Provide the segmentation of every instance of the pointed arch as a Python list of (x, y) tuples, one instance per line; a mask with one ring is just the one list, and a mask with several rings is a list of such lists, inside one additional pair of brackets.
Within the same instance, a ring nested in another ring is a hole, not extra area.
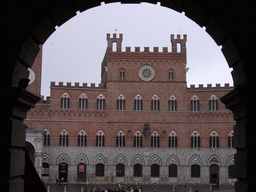
[(140, 164), (144, 166), (145, 165), (145, 161), (143, 157), (139, 154), (137, 154), (132, 158), (131, 163), (131, 165)]
[(103, 94), (99, 94), (96, 99), (96, 109), (101, 110), (105, 110), (105, 105), (106, 99), (104, 95)]
[(84, 130), (80, 130), (79, 134), (78, 132), (77, 141), (77, 146), (87, 146), (87, 135), (85, 131)]
[(86, 155), (82, 153), (78, 155), (75, 160), (75, 165), (78, 165), (79, 163), (83, 163), (87, 165), (89, 165), (89, 161)]
[(158, 96), (156, 95), (154, 95), (151, 99), (151, 111), (159, 111), (160, 109), (160, 101)]
[(209, 137), (209, 147), (212, 148), (218, 148), (219, 146), (219, 137), (216, 131), (212, 131)]
[(70, 159), (68, 155), (64, 153), (63, 153), (60, 155), (59, 156), (57, 159), (56, 164), (58, 165), (62, 163), (66, 163), (66, 164), (70, 165)]
[(103, 131), (101, 130), (97, 132), (96, 137), (96, 146), (99, 147), (104, 147), (105, 145), (105, 135)]
[(88, 109), (88, 98), (86, 94), (84, 93), (82, 93), (79, 97), (79, 109)]
[(66, 92), (62, 94), (60, 100), (61, 104), (60, 102), (60, 108), (64, 109), (68, 109), (70, 106), (70, 97), (68, 93)]
[(116, 165), (122, 163), (120, 164), (128, 165), (127, 160), (125, 156), (121, 154), (120, 154), (116, 156), (113, 162), (113, 165)]
[(117, 110), (125, 110), (126, 106), (126, 102), (125, 98), (122, 94), (118, 96), (120, 97), (117, 98)]
[(199, 96), (194, 95), (191, 99), (191, 111), (200, 111), (200, 101), (198, 97)]
[(190, 166), (194, 164), (197, 164), (201, 166), (203, 165), (202, 161), (203, 162), (201, 158), (197, 155), (196, 154), (192, 156), (191, 157), (188, 162), (189, 167)]
[(235, 162), (234, 158), (234, 154), (233, 154), (231, 155), (230, 155), (227, 159), (225, 163), (225, 167), (226, 165), (227, 167), (231, 165), (234, 165), (234, 160)]
[(160, 137), (157, 131), (154, 131), (151, 135), (151, 147), (159, 147), (160, 145)]
[(65, 129), (61, 131), (59, 135), (59, 146), (68, 146), (69, 139), (69, 135), (67, 131)]
[(125, 147), (125, 135), (123, 131), (119, 131), (116, 136), (116, 147)]
[(46, 153), (45, 152), (42, 156), (42, 162), (44, 163), (48, 163), (50, 166), (52, 164), (52, 160), (50, 156)]
[(153, 157), (152, 155), (148, 162), (148, 165), (158, 164), (160, 167), (162, 165), (162, 161), (160, 157), (158, 155), (154, 154)]
[(219, 102), (218, 98), (214, 95), (212, 95), (209, 99), (209, 111), (218, 111), (219, 107)]
[(175, 96), (173, 95), (169, 98), (168, 103), (168, 111), (177, 111), (177, 100)]
[(143, 109), (143, 100), (141, 96), (140, 95), (136, 95), (136, 97), (134, 99), (134, 110), (137, 111), (142, 111)]
[(194, 131), (191, 135), (191, 147), (194, 148), (199, 148), (200, 146), (201, 141), (200, 143), (201, 140), (200, 135), (197, 131)]
[(174, 164), (179, 166), (180, 164), (179, 158), (175, 155), (173, 154), (169, 156), (166, 162), (166, 166), (169, 166), (170, 164)]
[(104, 155), (100, 154), (99, 154), (94, 158), (93, 163), (94, 161), (94, 165), (99, 164), (99, 163), (102, 164), (106, 165), (107, 163), (107, 161)]
[(169, 138), (168, 146), (172, 148), (178, 147), (178, 138), (176, 132), (172, 131), (169, 135), (168, 140)]
[(208, 166), (212, 165), (213, 164), (217, 164), (218, 166), (222, 166), (222, 163), (220, 158), (215, 154), (214, 154), (209, 157), (207, 162)]
[(143, 139), (142, 135), (140, 131), (137, 131), (134, 135), (134, 147), (142, 147), (142, 143)]

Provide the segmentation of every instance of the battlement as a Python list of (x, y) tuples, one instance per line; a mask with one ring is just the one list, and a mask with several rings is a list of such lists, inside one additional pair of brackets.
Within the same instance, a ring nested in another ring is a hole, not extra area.
[(67, 82), (65, 86), (63, 82), (58, 82), (58, 86), (53, 80), (51, 83), (51, 88), (59, 88), (63, 87), (68, 88), (89, 88), (100, 89), (104, 89), (104, 88), (103, 84), (99, 84), (98, 86), (95, 86), (95, 83), (91, 83), (91, 84), (89, 87), (87, 83), (82, 83), (82, 84), (81, 86), (79, 82), (75, 82), (75, 84), (73, 85), (71, 85), (71, 82)]
[[(180, 34), (178, 34), (176, 39), (174, 36), (174, 34), (171, 34), (171, 47), (173, 49), (169, 52), (168, 51), (168, 47), (162, 47), (162, 53), (182, 53), (186, 53), (186, 46), (187, 36), (188, 35), (184, 34), (182, 39)], [(119, 34), (119, 37), (116, 36), (118, 35), (114, 33), (112, 37), (111, 36), (108, 32), (107, 36), (107, 40), (108, 42), (107, 51), (110, 52), (122, 52), (122, 46), (123, 34)], [(156, 53), (161, 53), (159, 47), (153, 47), (153, 51), (150, 51), (150, 48), (145, 46), (143, 51), (139, 50), (142, 48), (138, 47), (135, 47), (134, 51), (131, 51), (131, 47), (125, 47), (125, 52), (130, 53), (128, 52), (143, 53), (147, 52)], [(116, 43), (116, 47), (113, 46), (114, 43)], [(178, 46), (179, 44), (179, 48), (178, 50)]]
[(197, 86), (196, 88), (194, 84), (189, 85), (191, 86), (186, 89), (189, 90), (205, 90), (203, 91), (208, 90), (213, 90), (220, 89), (224, 89), (228, 90), (229, 89), (233, 89), (233, 86), (230, 86), (229, 83), (225, 83), (223, 87), (222, 88), (220, 84), (216, 84), (216, 86), (214, 87), (212, 87), (212, 84), (207, 84), (207, 88), (206, 86), (205, 88), (203, 84), (199, 84), (198, 88)]

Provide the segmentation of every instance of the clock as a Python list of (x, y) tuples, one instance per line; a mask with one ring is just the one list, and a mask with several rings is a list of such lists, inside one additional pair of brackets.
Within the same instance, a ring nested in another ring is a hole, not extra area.
[(28, 68), (29, 74), (28, 80), (29, 79), (30, 80), (28, 84), (29, 85), (31, 85), (35, 80), (35, 76), (36, 76), (34, 71), (30, 68)]
[(149, 65), (144, 65), (138, 70), (138, 74), (141, 80), (146, 81), (151, 81), (155, 76), (155, 71), (153, 67)]

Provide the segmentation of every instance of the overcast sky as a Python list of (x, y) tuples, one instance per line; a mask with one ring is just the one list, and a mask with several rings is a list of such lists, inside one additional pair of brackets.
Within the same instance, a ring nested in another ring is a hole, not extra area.
[(154, 47), (158, 47), (161, 52), (163, 47), (167, 47), (171, 51), (170, 34), (187, 34), (187, 66), (189, 70), (187, 74), (187, 85), (194, 84), (197, 86), (202, 83), (205, 86), (210, 83), (214, 85), (219, 82), (222, 85), (229, 83), (233, 86), (233, 81), (231, 77), (231, 69), (229, 69), (226, 61), (221, 51), (221, 47), (218, 47), (213, 40), (205, 31), (205, 29), (200, 27), (182, 13), (157, 5), (145, 3), (132, 5), (128, 4), (113, 3), (111, 4), (105, 4), (85, 11), (81, 13), (77, 12), (77, 15), (65, 23), (61, 27), (57, 27), (55, 32), (48, 38), (43, 47), (42, 89), (40, 95), (49, 96), (50, 92), (49, 86), (51, 81), (59, 82), (63, 80), (64, 84), (71, 81), (73, 86), (75, 82), (86, 83), (100, 83), (100, 68), (107, 46), (106, 33), (123, 33), (123, 37), (122, 50), (125, 51), (125, 47), (131, 47), (133, 52), (135, 47), (141, 47), (141, 51), (146, 47), (150, 47), (151, 52)]

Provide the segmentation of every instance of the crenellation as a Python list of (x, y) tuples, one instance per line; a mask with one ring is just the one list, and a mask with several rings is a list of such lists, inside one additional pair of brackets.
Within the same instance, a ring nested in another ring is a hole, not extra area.
[(67, 82), (67, 87), (71, 87), (71, 82)]
[(83, 83), (83, 88), (87, 88), (87, 83)]
[(140, 47), (135, 47), (135, 52), (140, 52)]
[(225, 89), (227, 89), (234, 88), (228, 84), (230, 83), (225, 83), (224, 86), (221, 86), (218, 82), (214, 88), (212, 85), (213, 84), (207, 84), (207, 88), (206, 86), (205, 88), (203, 84), (199, 84), (198, 88), (197, 86), (196, 88), (195, 84), (191, 84), (190, 87), (187, 88), (190, 90), (197, 90), (195, 89), (200, 90), (206, 89), (209, 90)]
[(168, 52), (168, 47), (163, 47), (163, 52)]
[(159, 47), (153, 47), (153, 51), (155, 52), (159, 52)]
[(144, 52), (149, 52), (149, 47), (144, 47)]
[(75, 87), (79, 87), (79, 82), (75, 82)]
[(131, 52), (131, 47), (126, 47), (126, 52)]

